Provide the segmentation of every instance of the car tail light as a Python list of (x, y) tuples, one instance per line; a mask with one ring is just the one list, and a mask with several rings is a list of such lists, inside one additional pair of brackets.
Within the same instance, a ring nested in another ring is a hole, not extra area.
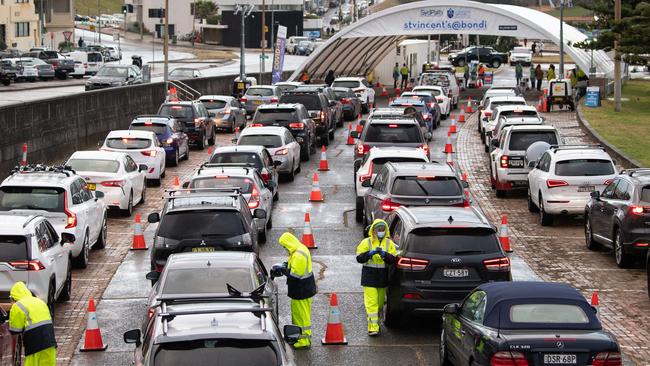
[(288, 148), (283, 148), (278, 150), (273, 154), (276, 155), (287, 155), (288, 153)]
[(141, 154), (147, 156), (151, 157), (155, 157), (157, 152), (156, 150), (148, 150), (144, 151), (141, 151)]
[(425, 120), (427, 120), (431, 118), (431, 115), (428, 113), (423, 113), (422, 116)]
[(428, 260), (424, 259), (413, 258), (407, 257), (398, 257), (398, 260), (396, 266), (399, 269), (415, 271), (420, 271), (425, 270), (429, 262)]
[(609, 180), (606, 180), (603, 184), (607, 186), (607, 185), (611, 184), (613, 180), (611, 179), (607, 179)]
[(148, 318), (150, 319), (154, 316), (156, 311), (154, 307), (149, 307), (147, 313)]
[(490, 361), (490, 366), (528, 366), (528, 363), (523, 353), (518, 352), (504, 351), (500, 351), (493, 355)]
[(261, 175), (265, 183), (268, 183), (269, 179), (270, 181), (270, 176), (269, 172), (265, 169), (263, 169), (260, 175)]
[(373, 164), (371, 161), (367, 174), (359, 175), (359, 181), (362, 183), (367, 180), (369, 180), (372, 178), (373, 170)]
[(305, 126), (304, 123), (300, 122), (293, 122), (295, 123), (290, 123), (289, 126), (290, 129), (304, 129)]
[(509, 272), (511, 266), (510, 257), (501, 257), (503, 258), (498, 258), (483, 260), (483, 264), (488, 271), (501, 272)]
[(240, 100), (243, 104), (244, 103), (248, 102), (248, 98), (244, 96), (240, 98)]
[(500, 167), (503, 168), (508, 168), (508, 161), (509, 157), (506, 155), (504, 155), (500, 157)]
[(74, 213), (68, 209), (68, 202), (67, 195), (65, 195), (64, 200), (64, 212), (67, 216), (65, 229), (66, 228), (67, 229), (76, 227), (77, 223), (77, 218), (75, 213)]
[(644, 214), (645, 210), (645, 208), (646, 207), (633, 205), (629, 207), (629, 210), (631, 214), (639, 215)]
[(250, 127), (263, 127), (263, 124), (258, 123), (254, 123), (249, 126)]
[(632, 246), (640, 248), (645, 248), (649, 247), (649, 243), (639, 242), (640, 243), (636, 243)]
[(391, 128), (398, 128), (398, 124), (389, 124), (388, 127)]
[(174, 139), (170, 137), (171, 138), (166, 139), (165, 142), (167, 146), (168, 144), (168, 146), (172, 144), (173, 144), (174, 140)]
[(342, 104), (351, 104), (351, 102), (350, 98), (343, 98), (340, 100)]
[(419, 147), (419, 148), (424, 151), (424, 152), (428, 157), (429, 153), (429, 146), (426, 144), (424, 144)]
[(548, 189), (549, 188), (552, 188), (564, 186), (568, 186), (568, 184), (566, 181), (558, 180), (554, 180), (550, 179), (546, 181)]
[(280, 100), (276, 97), (272, 97), (270, 101), (272, 102), (270, 103), (278, 103), (279, 101)]
[(435, 104), (435, 103), (432, 102), (428, 104), (429, 108), (434, 108)]
[(600, 352), (593, 358), (592, 366), (621, 366), (622, 364), (621, 356), (619, 352)]
[(202, 122), (200, 118), (195, 118), (194, 121), (195, 127), (199, 127), (201, 126), (201, 122)]
[(17, 269), (20, 269), (30, 271), (37, 271), (45, 269), (45, 268), (41, 262), (37, 260), (33, 260), (29, 261), (10, 261), (9, 264), (13, 267)]
[(323, 121), (325, 120), (325, 115), (324, 111), (320, 111), (319, 117), (320, 115), (320, 120)]
[(400, 207), (401, 207), (401, 204), (396, 203), (387, 198), (388, 199), (385, 199), (381, 202), (381, 206), (382, 210), (387, 212), (391, 212), (395, 210)]
[(260, 198), (259, 193), (256, 187), (253, 187), (252, 193), (248, 202), (248, 205), (249, 209), (255, 209), (259, 207), (260, 202)]
[(363, 144), (358, 144), (356, 150), (357, 155), (364, 155), (369, 151), (370, 147), (369, 145)]
[(125, 180), (114, 180), (110, 181), (104, 181), (100, 183), (102, 186), (109, 187), (123, 187), (125, 183)]
[(417, 293), (407, 293), (403, 295), (403, 299), (415, 300), (419, 300), (423, 299), (422, 295), (421, 295)]
[(492, 116), (492, 112), (490, 111), (484, 111), (484, 117), (490, 117)]

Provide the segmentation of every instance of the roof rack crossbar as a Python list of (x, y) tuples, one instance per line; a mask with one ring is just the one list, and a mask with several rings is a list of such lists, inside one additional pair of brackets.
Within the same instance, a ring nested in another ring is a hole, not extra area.
[(619, 174), (626, 174), (631, 177), (632, 177), (637, 173), (639, 173), (644, 174), (642, 173), (650, 174), (650, 168), (631, 168), (629, 169), (625, 169), (621, 170)]
[(66, 165), (62, 165), (50, 166), (42, 164), (29, 164), (22, 166), (16, 166), (11, 172), (11, 174), (19, 173), (23, 174), (34, 173), (57, 173), (66, 175), (68, 177), (77, 173), (71, 167)]
[(605, 149), (602, 145), (596, 144), (578, 144), (574, 145), (551, 145), (548, 149), (555, 150), (562, 150), (581, 149), (600, 149), (604, 151), (605, 151)]
[(213, 309), (186, 310), (168, 311), (165, 308), (165, 311), (161, 311), (158, 316), (166, 320), (173, 317), (181, 315), (199, 315), (206, 314), (229, 313), (258, 313), (262, 314), (273, 311), (273, 309), (269, 307), (253, 307), (249, 308), (235, 308)]
[(174, 119), (174, 117), (170, 116), (161, 115), (157, 114), (144, 114), (142, 115), (138, 115), (134, 117), (134, 119), (143, 118), (149, 118)]

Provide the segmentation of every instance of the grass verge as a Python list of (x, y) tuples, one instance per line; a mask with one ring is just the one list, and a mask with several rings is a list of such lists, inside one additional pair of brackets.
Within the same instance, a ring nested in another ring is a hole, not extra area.
[[(94, 0), (74, 0), (74, 7), (76, 14), (89, 15), (98, 15), (98, 6), (97, 8), (98, 1)], [(124, 0), (101, 0), (100, 4), (101, 14), (108, 14), (121, 13), (121, 8), (124, 3)]]

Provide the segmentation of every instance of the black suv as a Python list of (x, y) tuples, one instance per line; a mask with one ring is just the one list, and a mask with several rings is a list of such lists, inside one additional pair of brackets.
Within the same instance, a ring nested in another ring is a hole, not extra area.
[(199, 149), (203, 149), (207, 145), (213, 145), (215, 141), (216, 130), (216, 126), (213, 119), (215, 117), (214, 113), (209, 113), (201, 101), (196, 100), (194, 101), (172, 101), (163, 103), (160, 107), (157, 114), (172, 117), (181, 122), (183, 127), (183, 131), (188, 135), (190, 142), (196, 145)]
[(392, 239), (399, 248), (399, 255), (389, 277), (385, 322), (387, 326), (398, 326), (410, 313), (420, 313), (441, 312), (447, 304), (461, 302), (477, 286), (483, 283), (497, 281), (512, 281), (510, 260), (503, 251), (499, 242), (496, 229), (476, 208), (438, 207), (434, 209), (427, 207), (416, 208), (401, 208), (392, 213), (388, 219), (389, 229)]
[(303, 104), (292, 103), (294, 104), (278, 104), (260, 105), (257, 109), (250, 126), (281, 126), (287, 128), (299, 143), (301, 147), (301, 161), (308, 161), (310, 154), (315, 153), (316, 127), (314, 121), (310, 118), (309, 113)]
[(472, 45), (472, 47), (468, 47), (459, 52), (450, 54), (448, 58), (449, 62), (454, 66), (464, 66), (466, 62), (469, 63), (474, 60), (476, 60), (487, 65), (497, 68), (502, 64), (507, 64), (508, 60), (508, 54), (497, 52), (494, 48), (481, 46), (477, 47)]
[(360, 134), (356, 131), (351, 131), (350, 135), (354, 138), (358, 139), (354, 155), (355, 160), (361, 160), (365, 154), (367, 154), (372, 147), (387, 147), (391, 146), (420, 148), (424, 150), (427, 156), (430, 156), (429, 147), (426, 141), (432, 135), (423, 132), (418, 121), (415, 118), (411, 119), (401, 118), (403, 119), (370, 119), (364, 123), (364, 129)]
[(68, 75), (74, 71), (74, 60), (63, 55), (56, 51), (34, 51), (30, 52), (24, 53), (23, 52), (22, 57), (30, 57), (37, 58), (47, 63), (52, 65), (55, 70), (55, 76), (59, 79), (66, 79)]
[(613, 249), (617, 266), (623, 268), (628, 267), (637, 259), (642, 258), (646, 255), (650, 241), (650, 231), (647, 226), (650, 221), (650, 169), (629, 169), (621, 172), (601, 193), (597, 191), (591, 193), (591, 198), (585, 209), (585, 235), (587, 247), (592, 250), (598, 250), (602, 246)]
[[(339, 101), (333, 88), (326, 84), (311, 84), (307, 85), (303, 85), (293, 90), (300, 91), (315, 91), (323, 93), (327, 97), (334, 121), (335, 121), (337, 127), (343, 126), (343, 107), (341, 102)], [(332, 134), (329, 138), (333, 138)]]
[(288, 104), (295, 103), (302, 104), (308, 111), (309, 115), (314, 122), (316, 127), (316, 134), (319, 138), (320, 145), (328, 146), (331, 138), (333, 139), (336, 126), (336, 122), (330, 108), (330, 104), (328, 98), (322, 93), (315, 91), (300, 91), (302, 86), (282, 95), (279, 102), (283, 104)]
[(148, 216), (148, 222), (153, 223), (160, 222), (154, 237), (154, 245), (151, 251), (151, 271), (161, 272), (169, 256), (174, 253), (189, 252), (211, 252), (217, 250), (229, 250), (258, 252), (258, 229), (253, 218), (264, 219), (267, 213), (262, 209), (256, 209), (252, 214), (249, 209), (248, 204), (237, 188), (227, 189), (210, 188), (206, 189), (192, 189), (189, 193), (185, 190), (169, 191), (161, 213), (153, 213)]

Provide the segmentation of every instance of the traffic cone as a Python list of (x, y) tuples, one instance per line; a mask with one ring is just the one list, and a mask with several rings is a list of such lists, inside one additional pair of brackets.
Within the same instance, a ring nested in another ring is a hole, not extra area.
[(543, 107), (542, 102), (543, 97), (541, 95), (538, 100), (537, 109), (538, 112), (542, 112), (545, 111), (541, 108)]
[(396, 97), (400, 97), (399, 96), (401, 93), (401, 88), (398, 86), (399, 87), (395, 88), (395, 93)]
[(139, 214), (136, 214), (135, 219), (134, 232), (131, 250), (147, 250), (148, 248), (146, 244), (141, 223), (141, 219)]
[(451, 131), (449, 131), (447, 137), (446, 143), (443, 152), (446, 153), (453, 153), (453, 146), (451, 140)]
[(87, 327), (85, 333), (84, 346), (80, 350), (81, 352), (98, 351), (103, 351), (107, 349), (108, 345), (104, 343), (101, 336), (101, 332), (98, 323), (96, 313), (96, 309), (95, 304), (92, 298), (89, 301), (88, 309), (87, 310), (88, 314)]
[(388, 95), (387, 91), (385, 86), (382, 86), (382, 90), (381, 95), (383, 97), (387, 97)]
[(447, 152), (447, 159), (446, 161), (449, 166), (453, 168), (454, 167), (453, 156), (451, 152)]
[(596, 307), (600, 306), (599, 305), (599, 295), (597, 290), (593, 292), (591, 298), (591, 306)]
[(463, 206), (466, 207), (470, 207), (470, 202), (471, 202), (470, 198), (470, 194), (469, 187), (467, 184), (467, 173), (463, 172), (461, 180), (465, 183), (464, 189), (463, 187), (464, 199)]
[(179, 190), (180, 188), (180, 184), (179, 177), (177, 176), (174, 177), (173, 188), (175, 190)]
[(350, 123), (348, 129), (348, 135), (346, 145), (354, 145), (354, 139), (351, 135), (352, 129), (352, 123)]
[(362, 126), (360, 122), (361, 120), (361, 114), (359, 114), (358, 117), (357, 121), (356, 130), (359, 134), (363, 131), (363, 124)]
[(321, 156), (318, 170), (321, 171), (328, 171), (329, 169), (329, 167), (326, 155), (326, 149), (324, 145), (323, 144), (321, 152)]
[(471, 96), (467, 98), (467, 103), (466, 112), (469, 113), (473, 113), (472, 104)]
[(546, 112), (547, 110), (547, 100), (545, 92), (544, 95), (542, 97), (542, 112)]
[(381, 86), (380, 82), (378, 80), (375, 85), (376, 88), (377, 86), (377, 88)]
[(210, 147), (209, 146), (207, 152), (208, 158), (209, 160), (212, 154), (212, 148)]
[(344, 332), (343, 326), (340, 317), (340, 311), (338, 307), (338, 302), (336, 293), (332, 293), (330, 299), (330, 306), (325, 336), (322, 340), (322, 345), (347, 345), (347, 341)]
[(499, 240), (502, 247), (505, 252), (509, 253), (513, 252), (512, 251), (509, 240), (508, 228), (507, 219), (507, 215), (503, 214), (505, 215), (502, 215), (500, 231), (499, 232)]
[(22, 166), (26, 166), (27, 164), (27, 143), (23, 143), (22, 150), (22, 159), (20, 165)]
[(305, 212), (304, 221), (304, 226), (301, 241), (307, 248), (313, 249), (317, 249), (317, 246), (315, 244), (311, 226), (310, 216), (309, 212)]
[(453, 134), (457, 133), (457, 129), (456, 120), (455, 118), (452, 118), (451, 123), (449, 130), (449, 132)]
[(320, 187), (318, 179), (318, 175), (315, 171), (313, 177), (312, 189), (310, 193), (310, 196), (309, 201), (314, 202), (323, 202), (324, 200)]
[(465, 121), (465, 107), (462, 103), (460, 107), (460, 112), (458, 121), (462, 123), (466, 122)]

